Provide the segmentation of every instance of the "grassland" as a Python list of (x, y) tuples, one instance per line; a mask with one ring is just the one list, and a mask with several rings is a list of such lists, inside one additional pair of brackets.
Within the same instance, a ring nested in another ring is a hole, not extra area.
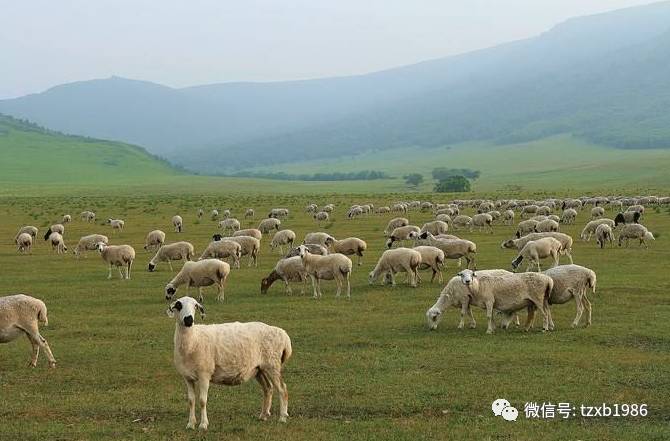
[[(575, 309), (573, 303), (552, 309), (558, 329), (550, 333), (509, 330), (486, 336), (483, 311), (476, 310), (477, 330), (455, 330), (458, 314), (452, 309), (435, 333), (424, 329), (424, 314), (442, 288), (425, 282), (420, 288), (368, 286), (366, 275), (383, 249), (382, 232), (388, 218), (374, 216), (352, 221), (341, 219), (345, 206), (369, 200), (378, 204), (391, 202), (396, 196), (312, 196), (275, 193), (264, 195), (181, 195), (166, 187), (163, 194), (118, 196), (112, 193), (76, 197), (54, 196), (0, 198), (0, 263), (4, 294), (26, 292), (46, 300), (50, 325), (43, 330), (60, 365), (51, 371), (42, 357), (37, 369), (26, 368), (31, 350), (25, 338), (0, 347), (1, 439), (40, 440), (146, 439), (407, 440), (460, 439), (485, 440), (667, 440), (670, 409), (670, 334), (667, 268), (670, 256), (670, 216), (666, 208), (646, 214), (644, 223), (660, 236), (650, 249), (597, 249), (593, 243), (575, 242), (575, 262), (593, 268), (598, 273), (598, 294), (592, 297), (594, 320), (592, 328), (569, 329)], [(274, 418), (265, 424), (256, 420), (261, 398), (260, 387), (253, 382), (237, 388), (211, 387), (209, 403), (210, 433), (197, 435), (184, 429), (187, 417), (184, 386), (172, 364), (173, 320), (164, 315), (163, 287), (172, 275), (164, 265), (154, 273), (144, 271), (150, 255), (141, 250), (145, 232), (158, 227), (168, 232), (168, 240), (189, 240), (201, 251), (217, 228), (214, 222), (195, 219), (196, 208), (231, 207), (239, 215), (247, 205), (262, 213), (272, 206), (289, 206), (294, 213), (284, 224), (300, 237), (318, 227), (301, 210), (308, 201), (337, 203), (336, 219), (325, 230), (338, 237), (355, 235), (366, 239), (370, 247), (362, 267), (354, 267), (351, 301), (334, 299), (334, 284), (325, 282), (323, 299), (316, 301), (302, 295), (286, 296), (280, 286), (274, 286), (266, 297), (259, 294), (259, 281), (277, 261), (265, 238), (259, 267), (232, 270), (223, 304), (216, 304), (211, 289), (206, 295), (207, 323), (259, 320), (285, 328), (293, 339), (294, 355), (284, 370), (290, 393), (289, 424), (282, 425)], [(72, 248), (81, 235), (96, 232), (109, 233), (113, 243), (131, 243), (139, 252), (132, 281), (106, 280), (106, 269), (97, 254), (77, 261), (72, 255), (56, 256), (39, 240), (32, 255), (18, 255), (10, 241), (19, 225), (32, 224), (43, 229), (66, 212), (75, 215), (86, 208), (96, 211), (99, 218), (118, 217), (126, 219), (126, 230), (116, 237), (105, 226), (75, 222), (66, 226), (66, 243)], [(527, 401), (569, 402), (575, 404), (648, 403), (650, 411), (646, 418), (580, 418), (507, 422), (491, 416), (490, 402), (503, 396), (519, 408)], [(478, 268), (508, 268), (514, 253), (498, 248), (501, 240), (512, 235), (512, 227), (497, 226), (494, 234), (460, 233), (478, 244)], [(170, 217), (178, 212), (185, 218), (185, 232), (178, 236), (170, 231)], [(581, 213), (577, 225), (564, 227), (575, 239), (587, 216)], [(430, 219), (430, 214), (410, 213), (409, 218), (418, 225)], [(450, 260), (445, 278), (457, 272)]]

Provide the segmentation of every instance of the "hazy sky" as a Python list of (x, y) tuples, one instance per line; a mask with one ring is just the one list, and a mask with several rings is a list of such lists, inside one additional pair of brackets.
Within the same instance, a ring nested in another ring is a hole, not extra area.
[(60, 83), (115, 75), (153, 81), (173, 86), (244, 80), (263, 81), (308, 78), (362, 73), (468, 51), (538, 34), (567, 18), (649, 3), (648, 0), (282, 0), (0, 0), (0, 99), (41, 91)]

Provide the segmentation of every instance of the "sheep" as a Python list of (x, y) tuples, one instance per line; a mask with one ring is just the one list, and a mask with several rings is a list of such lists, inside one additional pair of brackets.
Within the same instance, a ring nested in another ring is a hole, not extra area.
[(306, 234), (302, 244), (318, 244), (323, 246), (327, 248), (330, 247), (335, 240), (335, 238), (328, 234), (323, 232), (315, 232)]
[(546, 237), (552, 237), (558, 240), (562, 245), (560, 251), (561, 255), (567, 255), (572, 265), (573, 259), (571, 254), (573, 241), (572, 237), (566, 234), (557, 232), (545, 232), (543, 233), (531, 233), (520, 238), (507, 240), (502, 242), (501, 248), (516, 249), (520, 251), (529, 241), (536, 240)]
[(407, 213), (408, 209), (408, 208), (407, 204), (401, 203), (397, 203), (391, 206), (391, 212), (397, 213)]
[(27, 295), (21, 294), (0, 297), (0, 343), (8, 343), (25, 334), (30, 341), (32, 346), (32, 355), (29, 367), (36, 367), (40, 348), (44, 350), (48, 359), (49, 365), (52, 369), (56, 367), (56, 361), (46, 339), (42, 337), (39, 331), (39, 321), (48, 327), (47, 307), (43, 301)]
[(537, 214), (537, 210), (540, 208), (537, 205), (533, 204), (529, 205), (527, 205), (523, 207), (520, 214), (522, 218), (527, 214), (531, 214), (533, 215)]
[(560, 227), (559, 228), (559, 223), (554, 220), (550, 219), (546, 219), (539, 222), (538, 223), (535, 228), (536, 232), (558, 232)]
[(307, 213), (314, 214), (318, 212), (318, 205), (313, 203), (311, 203), (305, 207), (305, 213)]
[(368, 278), (369, 284), (372, 285), (380, 276), (384, 276), (384, 279), (389, 278), (393, 287), (395, 285), (395, 274), (399, 272), (403, 272), (407, 273), (409, 286), (416, 287), (418, 279), (418, 268), (422, 262), (420, 252), (414, 249), (401, 247), (384, 251), (373, 270), (369, 273)]
[(240, 229), (240, 223), (237, 219), (233, 218), (227, 218), (221, 221), (220, 220), (218, 227), (224, 231), (230, 230), (232, 231), (236, 231)]
[(411, 233), (420, 233), (421, 229), (417, 226), (411, 225), (408, 225), (400, 227), (394, 229), (389, 236), (386, 242), (386, 248), (391, 248), (394, 242), (403, 242), (412, 238)]
[[(101, 241), (96, 244), (96, 247), (102, 258), (109, 266), (108, 279), (112, 279), (112, 267), (116, 266), (119, 272), (121, 279), (130, 279), (131, 269), (136, 253), (132, 246), (128, 245), (108, 245)], [(126, 268), (125, 277), (121, 268), (125, 266)]]
[(238, 236), (250, 236), (260, 240), (262, 239), (262, 234), (260, 230), (253, 228), (249, 228), (251, 229), (243, 229), (235, 231), (232, 235), (233, 237)]
[(553, 214), (548, 216), (547, 215), (547, 219), (552, 220), (555, 222), (560, 224), (561, 220), (558, 215)]
[(492, 210), (487, 213), (492, 216), (493, 222), (495, 222), (503, 215), (497, 210)]
[(590, 241), (591, 236), (594, 234), (596, 229), (598, 225), (605, 224), (609, 225), (611, 227), (615, 227), (615, 221), (605, 218), (598, 219), (588, 222), (580, 234), (580, 238), (586, 241)]
[(270, 274), (261, 281), (261, 293), (266, 294), (268, 290), (276, 280), (282, 280), (285, 284), (287, 294), (291, 296), (292, 292), (289, 283), (291, 281), (298, 281), (303, 283), (301, 294), (304, 294), (307, 280), (307, 274), (303, 265), (302, 260), (298, 254), (294, 256), (288, 257), (279, 260)]
[(53, 232), (58, 233), (61, 235), (65, 234), (64, 233), (64, 226), (61, 224), (53, 224), (55, 225), (51, 225), (47, 231), (44, 236), (45, 241), (49, 240), (50, 237)]
[(218, 219), (219, 215), (219, 211), (217, 209), (213, 209), (210, 214), (210, 219), (214, 221), (214, 220)]
[(335, 239), (331, 244), (332, 248), (334, 252), (346, 255), (358, 255), (358, 266), (362, 265), (362, 260), (363, 254), (367, 248), (367, 244), (364, 240), (354, 237), (350, 237), (343, 239), (339, 240)]
[(322, 209), (322, 211), (329, 212), (327, 213), (331, 213), (333, 212), (335, 208), (334, 204), (326, 204)]
[[(328, 213), (324, 211), (320, 211), (320, 212), (313, 214), (313, 218), (319, 225), (320, 226), (322, 222), (327, 222), (329, 219), (329, 215)], [(353, 216), (349, 216), (350, 218)]]
[[(324, 256), (330, 254), (327, 248), (319, 244), (303, 244), (308, 250), (311, 254), (322, 255)], [(297, 247), (289, 250), (285, 256), (285, 258), (299, 256), (299, 251)]]
[(577, 215), (577, 211), (571, 208), (568, 208), (563, 211), (561, 219), (561, 223), (568, 225), (568, 224), (572, 224), (575, 222)]
[(427, 231), (434, 235), (445, 234), (448, 232), (448, 223), (440, 220), (436, 220), (431, 222), (425, 223), (421, 228), (420, 232)]
[(466, 258), (467, 267), (470, 268), (471, 264), (476, 269), (475, 259), (475, 255), (477, 251), (476, 244), (470, 241), (462, 239), (442, 239), (434, 236), (428, 232), (424, 232), (419, 235), (418, 238), (426, 241), (428, 245), (436, 247), (443, 251), (446, 259), (458, 259), (460, 264), (460, 258)]
[(16, 242), (18, 238), (21, 234), (26, 233), (30, 235), (33, 239), (35, 239), (39, 230), (37, 227), (31, 226), (22, 226), (18, 231), (15, 236), (14, 241)]
[(591, 209), (591, 218), (594, 219), (600, 218), (604, 216), (605, 212), (604, 208), (602, 207), (597, 206)]
[(267, 217), (270, 218), (287, 218), (289, 215), (289, 210), (286, 208), (272, 208)]
[[(355, 218), (364, 214), (365, 212), (364, 208), (361, 206), (355, 206), (350, 209), (347, 213), (347, 218), (351, 220)], [(321, 213), (323, 213), (327, 215), (326, 211)], [(316, 220), (317, 218), (315, 214), (315, 218)], [(327, 216), (326, 219), (324, 220), (327, 220)]]
[(543, 205), (544, 206), (539, 206), (535, 213), (538, 215), (543, 215), (547, 216), (551, 214), (552, 210), (553, 209), (549, 206)]
[(145, 244), (143, 248), (147, 251), (155, 250), (163, 246), (164, 242), (165, 244), (166, 233), (160, 230), (154, 230), (149, 232), (145, 238)]
[(63, 236), (57, 232), (52, 232), (48, 238), (48, 240), (52, 247), (52, 250), (55, 250), (57, 254), (63, 254), (67, 251), (67, 247), (64, 242)]
[(80, 213), (80, 219), (89, 223), (94, 222), (96, 218), (96, 214), (94, 212), (90, 211), (84, 211)]
[(112, 218), (108, 219), (106, 223), (111, 226), (112, 229), (118, 232), (122, 231), (124, 228), (125, 224), (124, 220), (118, 219), (110, 219)]
[[(413, 249), (417, 251), (421, 254), (421, 263), (418, 269), (420, 270), (431, 269), (432, 271), (431, 284), (433, 281), (437, 275), (439, 283), (443, 283), (443, 279), (441, 271), (444, 264), (445, 256), (444, 252), (440, 249), (432, 246), (415, 246)], [(419, 276), (419, 283), (421, 280)]]
[(196, 390), (198, 395), (201, 412), (199, 429), (208, 430), (207, 402), (210, 383), (228, 385), (239, 385), (255, 377), (263, 389), (263, 402), (259, 419), (266, 420), (270, 415), (274, 387), (279, 391), (280, 405), (279, 422), (286, 422), (288, 415), (288, 391), (282, 376), (282, 368), (292, 354), (291, 339), (283, 329), (258, 322), (243, 323), (239, 322), (207, 325), (194, 325), (196, 309), (204, 319), (205, 311), (202, 305), (190, 297), (182, 297), (168, 306), (167, 315), (172, 318), (176, 317), (174, 340), (174, 362), (176, 370), (183, 377), (186, 384), (189, 407), (189, 416), (186, 429), (194, 429), (197, 422), (195, 412)]
[(255, 213), (254, 209), (250, 208), (247, 208), (245, 211), (244, 218), (246, 219), (250, 217), (253, 219), (255, 217)]
[(180, 286), (186, 285), (187, 289), (187, 294), (191, 287), (198, 287), (199, 295), (199, 300), (202, 304), (204, 300), (203, 295), (203, 288), (209, 286), (216, 285), (217, 289), (217, 300), (223, 302), (225, 298), (224, 295), (225, 283), (230, 272), (230, 265), (218, 259), (205, 259), (197, 261), (189, 261), (185, 262), (179, 273), (165, 286), (165, 297), (167, 301), (171, 300)]
[(600, 247), (601, 249), (605, 247), (606, 242), (609, 242), (612, 247), (614, 238), (612, 229), (609, 225), (605, 224), (600, 224), (596, 229), (595, 234), (596, 238), (596, 242)]
[(72, 221), (72, 219), (71, 215), (67, 214), (64, 214), (61, 221), (62, 224), (68, 223)]
[(639, 215), (643, 215), (645, 210), (644, 206), (637, 204), (639, 205), (633, 205), (628, 207), (626, 211), (627, 212), (637, 212), (641, 214)]
[(614, 227), (618, 227), (619, 224), (631, 224), (635, 223), (635, 224), (639, 223), (639, 220), (641, 216), (641, 213), (636, 211), (627, 211), (625, 212), (621, 212), (617, 214), (614, 220)]
[(539, 222), (533, 219), (530, 219), (519, 222), (515, 236), (519, 238), (526, 235), (530, 233), (536, 232), (536, 227)]
[(31, 250), (33, 242), (33, 237), (28, 233), (21, 233), (16, 237), (15, 242), (17, 246), (17, 251), (23, 253), (31, 253)]
[(317, 298), (322, 296), (320, 285), (320, 280), (335, 280), (337, 285), (336, 297), (339, 297), (341, 292), (343, 283), (346, 281), (347, 289), (347, 298), (350, 298), (350, 276), (352, 269), (352, 262), (347, 256), (337, 253), (322, 256), (310, 254), (305, 245), (300, 245), (298, 248), (303, 265), (312, 282), (313, 292), (313, 297)]
[(494, 309), (503, 313), (502, 327), (506, 329), (512, 321), (514, 313), (524, 308), (528, 310), (528, 315), (525, 326), (527, 332), (530, 328), (534, 320), (536, 310), (540, 310), (543, 316), (543, 330), (548, 331), (550, 314), (548, 300), (554, 285), (553, 281), (549, 276), (539, 273), (524, 273), (516, 274), (494, 270), (477, 272), (466, 269), (450, 280), (435, 304), (426, 313), (430, 329), (436, 328), (442, 313), (448, 305), (461, 306), (461, 321), (459, 328), (463, 326), (463, 316), (466, 312), (471, 320), (471, 327), (476, 326), (470, 307), (475, 306), (485, 308), (488, 321), (487, 334), (492, 334), (495, 328), (493, 320), (493, 313)]
[(203, 260), (209, 258), (221, 259), (232, 258), (232, 261), (235, 268), (240, 268), (240, 260), (242, 253), (242, 247), (239, 243), (228, 238), (212, 241), (205, 249), (198, 260)]
[(248, 236), (241, 236), (223, 237), (218, 234), (213, 235), (213, 240), (216, 241), (226, 240), (238, 243), (241, 247), (241, 256), (249, 256), (249, 261), (248, 266), (251, 267), (253, 263), (256, 268), (258, 265), (258, 257), (260, 250), (260, 240), (254, 237)]
[(563, 202), (561, 209), (563, 210), (567, 209), (571, 209), (580, 210), (582, 207), (582, 202), (578, 199), (568, 199)]
[(280, 252), (283, 256), (284, 253), (283, 246), (287, 244), (289, 248), (291, 248), (296, 238), (296, 234), (291, 230), (285, 229), (287, 230), (281, 230), (275, 233), (272, 240), (270, 244), (270, 248), (274, 250), (278, 247), (280, 248)]
[(197, 211), (197, 218), (200, 219), (204, 216), (204, 210), (201, 208), (200, 207)]
[(471, 229), (475, 226), (481, 230), (483, 228), (488, 230), (493, 235), (492, 223), (494, 218), (488, 213), (479, 213), (472, 217)]
[(409, 220), (405, 218), (399, 217), (390, 220), (387, 225), (384, 231), (384, 236), (387, 237), (391, 232), (397, 228), (409, 225)]
[(273, 229), (278, 231), (281, 224), (281, 222), (279, 219), (271, 218), (266, 218), (259, 223), (258, 230), (260, 230), (262, 234), (266, 234), (273, 230)]
[[(542, 272), (553, 280), (553, 287), (549, 299), (549, 304), (564, 304), (574, 297), (577, 311), (572, 324), (573, 328), (577, 327), (579, 323), (585, 308), (587, 312), (587, 321), (586, 326), (590, 326), (592, 322), (592, 311), (591, 304), (587, 296), (587, 289), (591, 289), (591, 293), (595, 294), (596, 290), (596, 273), (590, 269), (579, 265), (560, 265)], [(549, 312), (549, 326), (552, 331), (555, 328), (551, 312)]]
[(537, 240), (527, 242), (516, 257), (512, 262), (512, 267), (515, 271), (519, 267), (524, 257), (528, 262), (526, 270), (527, 272), (534, 264), (537, 265), (538, 272), (541, 271), (540, 264), (540, 260), (545, 258), (552, 257), (554, 261), (553, 266), (557, 266), (559, 262), (559, 255), (562, 245), (560, 241), (552, 237), (545, 237)]
[(84, 257), (86, 251), (93, 251), (97, 250), (97, 243), (102, 242), (108, 244), (109, 240), (107, 236), (99, 234), (92, 234), (81, 237), (77, 245), (73, 251), (75, 257), (79, 258), (83, 253)]
[(448, 214), (442, 213), (436, 215), (436, 221), (439, 221), (447, 223), (447, 225), (452, 224), (453, 222), (451, 218)]
[(457, 216), (453, 218), (452, 225), (453, 223), (454, 228), (467, 228), (465, 227), (471, 228), (472, 222), (472, 218), (468, 216), (464, 215), (457, 215)]
[(391, 212), (391, 210), (389, 206), (381, 206), (376, 209), (376, 214), (387, 214)]
[(163, 245), (148, 263), (148, 271), (153, 272), (159, 262), (167, 262), (171, 272), (174, 270), (170, 262), (180, 260), (191, 261), (195, 254), (194, 247), (191, 243), (184, 241)]
[(181, 216), (177, 215), (174, 215), (172, 219), (172, 223), (175, 229), (175, 232), (180, 233), (182, 232), (183, 224), (183, 220)]
[(515, 214), (513, 210), (509, 209), (503, 213), (503, 220), (505, 225), (513, 225), (515, 217)]
[(629, 244), (629, 239), (638, 239), (641, 247), (643, 245), (648, 248), (646, 241), (655, 239), (652, 233), (648, 231), (646, 227), (641, 224), (626, 224), (622, 229), (619, 235), (618, 243), (620, 247), (625, 240), (626, 246), (627, 248)]
[(222, 217), (225, 219), (227, 219), (231, 217), (231, 210), (229, 209), (225, 209), (222, 213)]

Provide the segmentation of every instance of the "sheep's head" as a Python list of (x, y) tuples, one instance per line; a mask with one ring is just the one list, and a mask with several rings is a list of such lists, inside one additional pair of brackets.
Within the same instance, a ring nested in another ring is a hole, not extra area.
[(463, 284), (469, 287), (474, 287), (477, 283), (477, 276), (475, 271), (469, 269), (465, 269), (457, 274)]
[(394, 237), (392, 235), (386, 242), (385, 246), (389, 249), (391, 248), (394, 241)]
[(508, 239), (510, 240), (506, 240), (501, 243), (501, 248), (516, 248), (515, 244), (513, 239)]
[(428, 235), (433, 236), (427, 231), (421, 232), (423, 233), (418, 234), (418, 238), (426, 240), (424, 239), (426, 239), (430, 236)]
[(179, 324), (190, 328), (194, 323), (194, 319), (196, 310), (200, 312), (201, 318), (205, 318), (205, 311), (203, 306), (193, 298), (189, 297), (181, 297), (181, 298), (169, 305), (166, 312), (169, 317), (176, 317)]
[(149, 268), (147, 268), (149, 272), (153, 272), (155, 270), (156, 266), (153, 262), (149, 262), (148, 267)]
[(299, 255), (302, 259), (303, 258), (308, 254), (310, 254), (308, 247), (305, 246), (305, 245), (301, 245), (297, 247), (298, 253), (298, 257)]
[(324, 242), (326, 247), (329, 247), (333, 245), (335, 241), (335, 238), (331, 236), (328, 236), (325, 240)]
[(101, 253), (107, 248), (107, 244), (106, 244), (103, 242), (97, 242), (95, 248), (97, 250)]
[(442, 312), (438, 308), (433, 306), (427, 310), (426, 314), (427, 326), (430, 330), (434, 330), (437, 328), (440, 321), (442, 317)]
[(220, 234), (214, 234), (212, 237), (214, 241), (219, 241), (221, 240), (223, 236)]
[(413, 240), (417, 240), (419, 238), (419, 234), (421, 233), (415, 231), (411, 231), (408, 235), (409, 239)]
[(369, 285), (373, 285), (375, 282), (377, 278), (374, 270), (372, 271), (370, 271), (368, 275), (368, 281)]
[(171, 300), (174, 296), (177, 290), (177, 288), (171, 283), (170, 283), (166, 285), (165, 290), (165, 297), (167, 301)]

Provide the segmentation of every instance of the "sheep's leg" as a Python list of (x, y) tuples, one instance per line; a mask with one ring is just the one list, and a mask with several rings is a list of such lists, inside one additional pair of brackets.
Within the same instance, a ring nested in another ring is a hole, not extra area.
[[(49, 361), (49, 366), (53, 368), (56, 366), (56, 361), (52, 353), (47, 341), (40, 334), (37, 325), (33, 326), (28, 329), (23, 330), (27, 333), (28, 337), (33, 345), (33, 357), (31, 361), (31, 366), (35, 367), (37, 362), (37, 358), (39, 354), (39, 348), (43, 349)], [(37, 345), (37, 348), (34, 346)]]
[(312, 283), (313, 291), (313, 298), (316, 299), (318, 298), (317, 289), (317, 280), (314, 275), (311, 274), (309, 275)]
[[(200, 303), (204, 303), (203, 291), (203, 287), (198, 287), (199, 297), (199, 299)], [(187, 289), (187, 296), (188, 294), (188, 287)]]
[(203, 373), (202, 375), (199, 375), (198, 387), (199, 391), (199, 402), (201, 411), (201, 415), (199, 429), (203, 430), (207, 430), (209, 422), (208, 421), (207, 412), (206, 405), (207, 407), (207, 402), (209, 385), (210, 381), (206, 374)]
[(128, 262), (127, 266), (126, 275), (126, 279), (130, 280), (131, 276), (131, 270), (133, 261), (132, 260)]
[(488, 321), (487, 335), (488, 334), (492, 334), (494, 331), (495, 327), (493, 319), (493, 301), (489, 301), (487, 302), (486, 303), (486, 313)]
[(548, 331), (549, 327), (550, 313), (548, 313), (549, 309), (547, 302), (538, 302), (534, 300), (533, 299), (533, 303), (536, 308), (542, 313), (543, 317), (543, 331)]
[(583, 306), (586, 308), (587, 312), (587, 322), (586, 327), (590, 326), (592, 322), (592, 309), (590, 300), (588, 298), (586, 293), (585, 292), (582, 296), (582, 298)]
[(536, 309), (534, 305), (529, 305), (527, 308), (527, 317), (526, 322), (524, 326), (524, 331), (528, 332), (532, 327), (534, 323), (535, 319), (535, 309)]
[(350, 293), (351, 289), (350, 282), (350, 273), (346, 273), (345, 280), (346, 280), (347, 288), (347, 298), (349, 299), (351, 298)]
[(274, 386), (278, 391), (279, 395), (280, 407), (280, 413), (279, 422), (286, 422), (289, 415), (288, 412), (288, 391), (286, 385), (283, 380), (281, 372), (278, 368), (276, 369), (272, 369), (268, 374), (270, 380)]
[(285, 286), (285, 290), (287, 295), (292, 295), (292, 291), (290, 287), (288, 279), (286, 279), (284, 280)]
[(342, 284), (342, 280), (343, 278), (341, 274), (337, 275), (337, 273), (334, 278), (336, 283), (337, 289), (336, 293), (336, 297), (339, 298), (341, 294)]
[(109, 268), (108, 277), (106, 278), (111, 279), (112, 277), (112, 265), (111, 263), (109, 264)]
[(223, 279), (217, 283), (217, 301), (222, 302), (225, 300), (225, 296), (224, 289), (225, 279)]
[(570, 264), (573, 264), (573, 259), (571, 253), (571, 252), (572, 251), (568, 250), (566, 252), (570, 262)]
[(188, 422), (186, 428), (189, 429), (195, 429), (197, 421), (195, 413), (195, 382), (186, 378), (185, 380), (187, 391), (188, 402), (189, 408), (189, 417)]
[(174, 272), (173, 268), (171, 264), (171, 259), (168, 258), (167, 262), (170, 270), (172, 272)]
[(29, 334), (27, 334), (27, 336), (32, 346), (32, 351), (33, 349), (31, 360), (29, 363), (29, 366), (34, 368), (37, 364), (37, 362), (39, 355), (39, 350), (40, 346), (38, 341), (35, 339)]
[(259, 420), (266, 421), (271, 414), (271, 409), (273, 393), (273, 388), (272, 384), (269, 380), (265, 375), (263, 371), (259, 370), (256, 376), (256, 378), (263, 390), (263, 398), (261, 412), (259, 416)]
[(460, 320), (458, 325), (458, 329), (463, 329), (464, 325), (464, 318), (465, 316), (468, 312), (470, 308), (469, 307), (469, 302), (466, 300), (461, 303), (461, 305)]

